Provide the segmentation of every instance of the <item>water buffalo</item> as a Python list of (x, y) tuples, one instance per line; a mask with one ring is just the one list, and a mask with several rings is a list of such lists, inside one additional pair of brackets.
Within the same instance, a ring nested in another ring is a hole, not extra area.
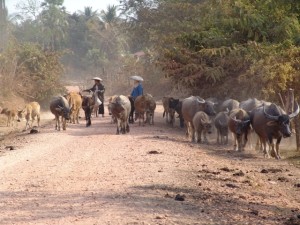
[(255, 98), (250, 98), (244, 101), (240, 102), (239, 107), (239, 108), (243, 109), (248, 112), (250, 112), (257, 107), (261, 106), (264, 102), (264, 101), (259, 100)]
[(127, 134), (130, 130), (129, 125), (129, 121), (128, 121), (131, 108), (130, 100), (125, 96), (123, 94), (112, 99), (111, 106), (111, 112), (113, 116), (117, 119), (117, 130), (116, 134), (121, 134), (119, 133), (125, 134), (127, 131)]
[[(214, 123), (217, 130), (217, 143), (220, 144), (228, 144), (228, 127), (229, 115), (228, 117), (229, 111), (222, 111), (224, 112), (219, 112), (216, 116), (214, 120)], [(225, 141), (224, 139), (225, 137)]]
[[(251, 117), (251, 123), (254, 130), (258, 135), (263, 146), (264, 156), (269, 158), (270, 154), (266, 146), (267, 141), (276, 159), (280, 159), (281, 157), (279, 151), (279, 145), (282, 138), (290, 137), (292, 133), (290, 129), (290, 120), (299, 114), (299, 106), (296, 102), (296, 108), (294, 112), (288, 115), (284, 110), (275, 104), (271, 103), (273, 104), (267, 105), (263, 104), (262, 106), (258, 107), (252, 111), (250, 115)], [(274, 144), (273, 139), (276, 139), (276, 146), (274, 149)]]
[(170, 107), (171, 103), (172, 105), (174, 101), (177, 100), (179, 101), (179, 99), (175, 99), (172, 97), (163, 97), (162, 101), (164, 110), (163, 115), (164, 118), (166, 115), (166, 123), (171, 124), (173, 127), (175, 120), (175, 109), (174, 107)]
[[(178, 115), (178, 117), (180, 121), (180, 127), (183, 128), (184, 126), (184, 122), (182, 114), (182, 101), (178, 100), (180, 99), (170, 98), (169, 101), (169, 107), (170, 111), (171, 109), (175, 111)], [(175, 114), (174, 116), (174, 121), (175, 119)]]
[(195, 115), (198, 111), (203, 111), (210, 116), (214, 116), (216, 114), (213, 107), (213, 103), (209, 101), (205, 101), (205, 100), (197, 96), (191, 96), (187, 98), (185, 98), (182, 102), (182, 114), (186, 128), (186, 133), (189, 138), (193, 141), (194, 139), (194, 127), (192, 121)]
[[(26, 120), (25, 130), (27, 130), (27, 127), (32, 127), (33, 123), (36, 117), (37, 119), (37, 124), (39, 128), (40, 122), (40, 104), (37, 102), (31, 102), (27, 104), (26, 104), (24, 108), (23, 109), (18, 111), (18, 121), (20, 121), (24, 116)], [(29, 121), (31, 120), (31, 125), (29, 125)]]
[(234, 109), (230, 112), (228, 124), (229, 130), (233, 133), (234, 137), (234, 150), (241, 151), (243, 151), (246, 144), (248, 140), (248, 134), (250, 130), (250, 118), (248, 114), (245, 110), (241, 109)]
[(227, 111), (227, 109), (230, 111), (234, 109), (238, 109), (239, 108), (239, 104), (241, 104), (236, 100), (232, 99), (228, 99), (226, 100), (222, 103), (221, 103), (219, 108), (219, 112), (223, 111)]
[(201, 137), (203, 133), (203, 138), (205, 143), (208, 143), (207, 136), (206, 138), (206, 133), (211, 134), (212, 132), (212, 122), (208, 115), (204, 112), (202, 111), (200, 111), (196, 113), (193, 118), (193, 124), (195, 132), (194, 135), (196, 144), (197, 142), (201, 143), (202, 141)]
[(60, 131), (60, 116), (61, 118), (62, 126), (63, 130), (66, 130), (66, 120), (70, 120), (70, 113), (71, 109), (70, 109), (68, 101), (62, 96), (58, 96), (54, 98), (53, 98), (51, 102), (50, 103), (50, 111), (55, 115), (56, 123), (55, 129), (59, 131)]
[(91, 125), (91, 116), (92, 112), (96, 112), (97, 111), (99, 107), (102, 103), (99, 98), (98, 96), (98, 92), (96, 91), (94, 92), (92, 92), (92, 96), (82, 96), (82, 109), (84, 110), (86, 122), (86, 127), (92, 126)]

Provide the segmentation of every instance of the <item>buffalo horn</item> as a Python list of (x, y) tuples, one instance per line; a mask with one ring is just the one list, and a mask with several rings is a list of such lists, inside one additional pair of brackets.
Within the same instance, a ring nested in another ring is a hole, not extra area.
[(264, 114), (268, 119), (275, 120), (277, 121), (279, 117), (280, 116), (274, 116), (267, 113), (266, 114), (265, 108), (265, 104), (263, 104), (263, 110)]
[(298, 115), (300, 110), (299, 107), (298, 103), (296, 101), (296, 109), (293, 113), (289, 114), (289, 118), (291, 119)]
[(201, 100), (198, 98), (197, 97), (197, 102), (202, 104), (205, 103), (205, 100), (201, 99)]
[(230, 117), (233, 121), (237, 123), (241, 123), (245, 124), (249, 122), (251, 121), (249, 120), (245, 120), (245, 121), (238, 119), (235, 118), (237, 117), (233, 118), (231, 115)]

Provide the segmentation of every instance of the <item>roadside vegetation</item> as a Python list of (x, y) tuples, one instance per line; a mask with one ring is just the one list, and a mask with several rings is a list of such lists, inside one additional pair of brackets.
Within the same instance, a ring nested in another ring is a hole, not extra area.
[[(209, 0), (122, 0), (118, 6), (112, 5), (101, 11), (88, 6), (71, 15), (63, 5), (64, 0), (25, 0), (19, 5), (17, 14), (9, 14), (5, 7), (5, 0), (0, 0), (0, 74), (1, 78), (0, 89), (2, 96), (7, 95), (13, 90), (19, 95), (30, 100), (45, 101), (56, 94), (62, 92), (66, 80), (84, 80), (96, 75), (103, 78), (110, 93), (128, 88), (128, 77), (132, 75), (143, 75), (148, 92), (158, 92), (157, 87), (161, 83), (165, 84), (166, 80), (172, 84), (170, 89), (204, 97), (217, 97), (223, 100), (227, 97), (242, 100), (252, 97), (280, 103), (278, 93), (284, 93), (290, 88), (294, 89), (295, 97), (299, 102), (300, 87), (300, 2), (291, 0), (275, 0), (271, 1), (255, 0), (231, 0), (227, 1)], [(295, 121), (299, 123), (299, 117)]]

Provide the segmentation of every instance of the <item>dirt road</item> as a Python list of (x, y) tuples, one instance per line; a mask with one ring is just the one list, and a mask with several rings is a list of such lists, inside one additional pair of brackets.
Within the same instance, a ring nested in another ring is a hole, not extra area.
[[(189, 144), (184, 135), (184, 131), (177, 127), (173, 128), (168, 127), (162, 118), (162, 108), (159, 104), (155, 126), (144, 126), (132, 125), (130, 134), (122, 135), (115, 135), (116, 129), (115, 125), (111, 124), (108, 116), (94, 119), (92, 127), (86, 128), (82, 119), (80, 125), (69, 125), (66, 131), (58, 132), (54, 130), (54, 122), (43, 127), (38, 134), (23, 133), (1, 142), (0, 171), (0, 224), (81, 224), (112, 224), (241, 224), (300, 224), (300, 170), (284, 160), (263, 159), (261, 154), (249, 151), (241, 154), (231, 150), (231, 146), (221, 147), (214, 144), (206, 145)], [(15, 150), (4, 150), (6, 146), (14, 146)]]

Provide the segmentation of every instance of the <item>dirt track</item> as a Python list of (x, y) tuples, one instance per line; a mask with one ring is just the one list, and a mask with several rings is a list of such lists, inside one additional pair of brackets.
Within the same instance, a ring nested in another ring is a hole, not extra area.
[[(140, 127), (136, 124), (132, 125), (130, 134), (115, 136), (116, 128), (114, 124), (110, 124), (108, 116), (94, 119), (92, 127), (86, 128), (82, 119), (80, 125), (69, 125), (66, 131), (56, 132), (53, 124), (44, 126), (38, 134), (21, 133), (14, 138), (7, 139), (1, 142), (0, 173), (0, 224), (111, 224), (242, 224), (300, 224), (300, 188), (300, 170), (284, 160), (264, 159), (260, 154), (249, 151), (241, 154), (232, 151), (230, 145), (224, 148), (214, 145), (199, 145), (188, 143), (182, 130), (177, 127), (169, 128), (162, 119), (162, 108), (159, 104), (156, 116), (156, 125)], [(4, 150), (6, 146), (13, 146), (17, 149), (10, 151)]]

